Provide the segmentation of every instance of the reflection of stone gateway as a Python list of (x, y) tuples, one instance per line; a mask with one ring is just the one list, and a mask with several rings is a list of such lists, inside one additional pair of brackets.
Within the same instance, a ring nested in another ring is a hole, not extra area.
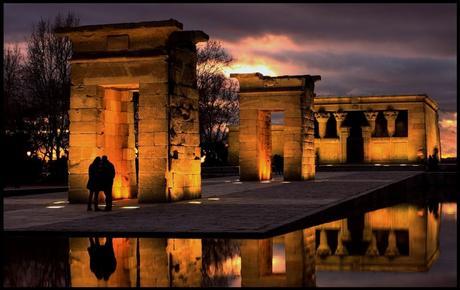
[[(201, 197), (200, 158), (198, 112), (198, 96), (196, 88), (196, 43), (208, 40), (208, 36), (200, 31), (182, 31), (182, 24), (173, 19), (165, 21), (87, 26), (60, 29), (56, 33), (71, 38), (74, 53), (71, 61), (72, 83), (70, 104), (69, 199), (71, 203), (84, 202), (88, 193), (85, 188), (88, 166), (96, 156), (107, 155), (116, 167), (116, 174), (113, 193), (115, 198), (129, 198), (137, 195), (140, 202), (164, 202)], [(133, 92), (139, 93), (138, 112), (138, 145), (139, 161), (138, 180), (136, 180), (134, 119)]]

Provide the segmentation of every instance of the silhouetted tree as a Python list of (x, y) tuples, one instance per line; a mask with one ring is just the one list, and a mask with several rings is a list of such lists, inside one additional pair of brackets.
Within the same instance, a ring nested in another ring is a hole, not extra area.
[(23, 58), (20, 50), (17, 44), (14, 46), (5, 48), (3, 58), (3, 80), (4, 120), (5, 128), (9, 134), (12, 130), (23, 129), (21, 125), (22, 121), (22, 117), (21, 110), (23, 106), (23, 99), (21, 98), (23, 91)]
[(70, 66), (69, 61), (72, 51), (71, 42), (66, 38), (57, 36), (53, 31), (59, 27), (70, 27), (78, 25), (79, 19), (70, 12), (65, 18), (58, 14), (53, 23), (49, 20), (41, 20), (33, 27), (31, 35), (27, 42), (27, 57), (24, 69), (25, 84), (30, 101), (30, 106), (34, 108), (27, 122), (28, 128), (33, 137), (35, 150), (43, 150), (44, 157), (52, 161), (54, 152), (56, 159), (60, 159), (61, 149), (68, 150), (68, 133), (69, 121), (68, 114), (70, 98)]
[(222, 47), (221, 43), (212, 40), (202, 47), (198, 48), (197, 77), (197, 82), (199, 97), (200, 131), (201, 145), (207, 153), (216, 153), (216, 145), (223, 142), (226, 137), (228, 124), (235, 124), (238, 120), (239, 105), (237, 92), (238, 90), (238, 82), (225, 76), (224, 69), (232, 63), (233, 59), (231, 55)]

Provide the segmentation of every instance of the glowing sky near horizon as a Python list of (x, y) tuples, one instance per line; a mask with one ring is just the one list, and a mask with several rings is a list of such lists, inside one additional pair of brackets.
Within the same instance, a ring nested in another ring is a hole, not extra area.
[(322, 79), (316, 86), (316, 94), (322, 95), (427, 94), (440, 105), (440, 126), (443, 157), (456, 156), (457, 100), (457, 51), (456, 4), (244, 4), (240, 3), (212, 4), (68, 4), (4, 4), (4, 44), (22, 43), (31, 30), (31, 26), (41, 18), (47, 18), (72, 11), (79, 16), (81, 25), (161, 20), (173, 18), (183, 23), (185, 30), (204, 30), (212, 39), (219, 40), (235, 59), (233, 65), (225, 70), (226, 74), (260, 72), (265, 75), (291, 75), (302, 74), (321, 75)]

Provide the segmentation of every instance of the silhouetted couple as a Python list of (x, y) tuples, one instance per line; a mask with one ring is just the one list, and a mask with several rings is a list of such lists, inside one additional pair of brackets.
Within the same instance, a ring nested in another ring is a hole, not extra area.
[(434, 148), (433, 153), (433, 155), (429, 155), (429, 157), (427, 161), (427, 170), (430, 171), (438, 171), (439, 169), (439, 159), (438, 154), (439, 150), (436, 148)]
[(92, 210), (91, 205), (93, 199), (94, 203), (95, 211), (100, 211), (98, 206), (99, 192), (104, 191), (106, 204), (105, 211), (110, 211), (112, 207), (112, 190), (113, 182), (115, 175), (115, 167), (108, 159), (106, 155), (101, 158), (97, 156), (89, 167), (89, 177), (87, 187), (89, 189), (88, 210)]
[(92, 238), (90, 236), (90, 247), (87, 248), (90, 258), (90, 267), (91, 271), (95, 274), (98, 280), (104, 279), (106, 282), (115, 270), (117, 265), (113, 247), (112, 238), (108, 236), (104, 245), (101, 245), (98, 237)]

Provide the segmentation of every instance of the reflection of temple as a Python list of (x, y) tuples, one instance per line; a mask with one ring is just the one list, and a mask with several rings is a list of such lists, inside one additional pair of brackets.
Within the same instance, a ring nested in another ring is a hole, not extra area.
[[(271, 238), (256, 240), (137, 238), (113, 238), (113, 251), (116, 261), (115, 271), (111, 267), (107, 280), (97, 278), (88, 250), (90, 243), (89, 238), (37, 239), (9, 239), (8, 250), (5, 254), (6, 259), (4, 286), (39, 286), (86, 287), (90, 286), (159, 287), (190, 286), (194, 287), (219, 286), (316, 286), (315, 270), (372, 271), (427, 271), (439, 255), (439, 236), (441, 208), (435, 201), (426, 207), (406, 204), (385, 208), (312, 227)], [(443, 210), (447, 214), (456, 214), (456, 205), (449, 204)], [(106, 243), (106, 238), (99, 238), (101, 246)]]
[(315, 226), (316, 270), (398, 271), (427, 271), (439, 255), (439, 247), (440, 207), (437, 205), (431, 208), (409, 205), (400, 205), (374, 211), (348, 218)]
[[(417, 162), (428, 157), (433, 152), (434, 148), (440, 149), (440, 139), (438, 123), (438, 106), (432, 99), (425, 95), (396, 95), (392, 96), (369, 96), (335, 97), (318, 96), (314, 97), (315, 123), (315, 150), (319, 163), (360, 163), (383, 162)], [(239, 147), (238, 140), (239, 128), (231, 126), (228, 137), (229, 147), (229, 162), (233, 165), (238, 165)], [(284, 138), (283, 125), (272, 126), (272, 150), (273, 154), (283, 155)]]
[(89, 245), (88, 238), (70, 238), (71, 286), (76, 287), (101, 286), (134, 287), (138, 286), (143, 287), (193, 286), (197, 287), (201, 285), (201, 240), (186, 239), (118, 238), (113, 239), (114, 248), (117, 265), (115, 271), (110, 277), (108, 281), (98, 280), (91, 270), (87, 248)]
[[(258, 240), (219, 240), (215, 244), (207, 241), (205, 245), (201, 240), (185, 239), (141, 238), (117, 238), (113, 239), (114, 250), (117, 262), (117, 267), (108, 281), (98, 280), (90, 268), (90, 262), (87, 249), (89, 245), (88, 238), (70, 238), (70, 269), (71, 285), (75, 287), (98, 286), (154, 287), (189, 286), (195, 287), (206, 286), (315, 286), (314, 230), (310, 229), (295, 232), (273, 238)], [(214, 254), (220, 257), (210, 257)]]
[[(314, 233), (312, 229), (308, 229), (294, 232), (273, 238), (258, 240), (241, 240), (241, 266), (242, 286), (265, 286), (269, 287), (282, 286), (295, 286), (299, 287), (304, 286), (316, 286), (315, 273), (314, 240)], [(281, 251), (277, 250), (277, 246), (281, 248)]]

